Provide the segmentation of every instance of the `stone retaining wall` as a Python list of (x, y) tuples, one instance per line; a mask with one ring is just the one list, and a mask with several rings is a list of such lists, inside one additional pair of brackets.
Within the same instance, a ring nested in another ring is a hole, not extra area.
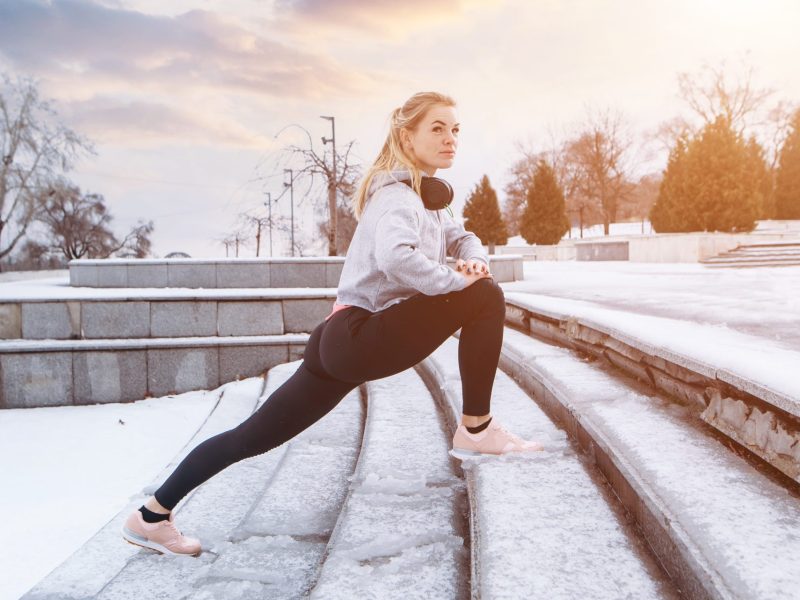
[(796, 481), (800, 482), (800, 404), (757, 383), (743, 379), (735, 374), (651, 347), (617, 332), (605, 331), (594, 325), (570, 316), (557, 317), (536, 312), (508, 301), (506, 316), (507, 322), (529, 333), (558, 343), (603, 360), (661, 391), (687, 406), (704, 421)]
[(223, 338), (216, 337), (148, 340), (13, 342), (4, 344), (0, 350), (0, 408), (23, 408), (132, 401), (202, 389), (214, 389), (227, 382), (259, 375), (274, 366), (301, 358), (308, 337), (305, 333), (280, 336), (254, 336)]
[[(300, 258), (260, 259), (135, 259), (74, 260), (69, 263), (70, 285), (74, 287), (133, 288), (162, 288), (167, 287), (190, 288), (337, 288), (345, 257), (305, 257)], [(509, 282), (523, 279), (522, 257), (517, 255), (490, 256), (491, 269), (497, 282)], [(451, 259), (449, 263), (453, 265), (455, 261)]]

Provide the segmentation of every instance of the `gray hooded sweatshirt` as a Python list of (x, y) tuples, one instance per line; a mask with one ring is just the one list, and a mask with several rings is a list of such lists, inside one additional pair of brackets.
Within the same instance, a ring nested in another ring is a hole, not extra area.
[(408, 185), (399, 182), (411, 179), (408, 171), (394, 171), (391, 176), (381, 172), (375, 176), (369, 189), (366, 203), (347, 253), (338, 288), (336, 304), (357, 306), (373, 312), (379, 311), (421, 292), (427, 295), (440, 295), (466, 288), (467, 280), (446, 265), (446, 256), (467, 260), (476, 259), (488, 264), (488, 258), (479, 238), (452, 220), (444, 210), (435, 211), (425, 209), (421, 199)]

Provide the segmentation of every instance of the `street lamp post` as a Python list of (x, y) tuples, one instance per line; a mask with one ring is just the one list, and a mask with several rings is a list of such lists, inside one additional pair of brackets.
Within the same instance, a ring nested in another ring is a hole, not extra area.
[(290, 207), (291, 211), (290, 215), (291, 241), (291, 254), (293, 258), (295, 252), (294, 237), (294, 228), (293, 205), (293, 169), (284, 169), (284, 173), (288, 172), (289, 176), (289, 182), (284, 182), (284, 188), (288, 187), (290, 190)]
[(331, 138), (322, 137), (323, 144), (332, 143), (333, 165), (332, 174), (328, 177), (329, 210), (330, 218), (329, 225), (330, 229), (329, 234), (329, 255), (333, 256), (336, 255), (337, 220), (336, 203), (336, 197), (337, 161), (337, 157), (335, 145), (335, 118), (332, 116), (320, 116), (320, 118), (330, 121), (332, 130), (332, 134)]
[(269, 239), (270, 257), (273, 257), (272, 230), (273, 225), (272, 216), (272, 207), (271, 192), (265, 192), (267, 197), (267, 201), (265, 204), (268, 208)]

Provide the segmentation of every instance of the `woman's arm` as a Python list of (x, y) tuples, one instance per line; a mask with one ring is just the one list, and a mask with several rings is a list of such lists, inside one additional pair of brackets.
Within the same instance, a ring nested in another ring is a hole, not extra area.
[(483, 262), (488, 266), (489, 262), (488, 256), (479, 238), (474, 234), (465, 230), (462, 225), (455, 222), (452, 218), (444, 217), (443, 224), (447, 254), (453, 258), (465, 260), (479, 260)]
[(448, 267), (428, 258), (420, 249), (418, 213), (410, 206), (399, 203), (381, 216), (377, 222), (375, 233), (376, 255), (377, 266), (384, 272), (389, 279), (402, 285), (416, 289), (427, 295), (439, 295), (466, 288), (468, 282), (465, 278)]

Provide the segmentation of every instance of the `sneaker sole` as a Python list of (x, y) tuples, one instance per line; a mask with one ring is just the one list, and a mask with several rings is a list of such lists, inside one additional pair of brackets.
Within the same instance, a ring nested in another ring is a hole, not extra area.
[(462, 449), (453, 448), (449, 452), (450, 455), (460, 460), (483, 457), (497, 457), (511, 455), (521, 455), (536, 452), (540, 452), (544, 450), (544, 448), (529, 449), (513, 452), (509, 452), (504, 454), (484, 453)]
[(126, 527), (123, 527), (122, 532), (122, 537), (130, 544), (153, 550), (165, 555), (180, 556), (199, 556), (201, 551), (192, 554), (188, 553), (179, 553), (172, 551), (161, 545), (135, 533)]

